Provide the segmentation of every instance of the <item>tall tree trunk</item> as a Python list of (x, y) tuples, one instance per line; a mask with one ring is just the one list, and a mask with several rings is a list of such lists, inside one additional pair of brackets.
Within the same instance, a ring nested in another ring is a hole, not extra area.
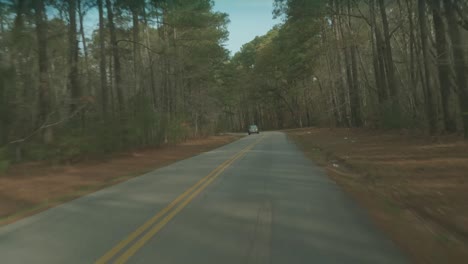
[(3, 129), (0, 129), (0, 146), (2, 146), (6, 143), (8, 139), (9, 129), (9, 120), (8, 109), (7, 96), (6, 89), (7, 91), (5, 77), (3, 66), (2, 68), (0, 64), (0, 127)]
[[(343, 66), (342, 65), (342, 59), (341, 52), (336, 52), (335, 61), (336, 59), (336, 67), (338, 78), (337, 95), (339, 99), (339, 103), (338, 106), (340, 110), (342, 119), (342, 125), (350, 126), (349, 119), (347, 115), (346, 107), (347, 103), (346, 96), (346, 80)], [(333, 28), (335, 34), (336, 46), (336, 50), (340, 50), (343, 42), (340, 36), (340, 20), (337, 16), (333, 16), (332, 20)], [(332, 0), (332, 3), (335, 7), (338, 11), (339, 2), (336, 0)]]
[(100, 78), (101, 94), (101, 98), (102, 102), (101, 103), (102, 111), (104, 118), (107, 114), (108, 106), (108, 89), (107, 82), (106, 59), (105, 35), (103, 5), (103, 0), (97, 0), (98, 11), (99, 15), (99, 62)]
[(349, 48), (350, 64), (352, 83), (350, 87), (350, 98), (351, 114), (352, 118), (353, 126), (358, 127), (362, 126), (361, 109), (359, 83), (357, 60), (356, 55), (357, 57), (357, 46), (356, 42), (354, 38), (354, 34), (352, 26), (351, 10), (351, 2), (352, 1), (348, 0), (348, 6), (347, 11), (349, 15), (348, 18), (348, 27), (350, 47)]
[(466, 73), (467, 69), (465, 59), (464, 48), (465, 46), (462, 40), (457, 22), (457, 17), (455, 13), (455, 8), (456, 0), (444, 0), (444, 5), (446, 12), (447, 21), (448, 21), (449, 34), (451, 42), (452, 58), (453, 56), (456, 78), (456, 82), (458, 90), (459, 97), (459, 101), (461, 105), (461, 111), (463, 120), (464, 130), (464, 134), (465, 138), (468, 138), (468, 88), (467, 84)]
[(135, 6), (131, 9), (133, 26), (132, 32), (133, 36), (133, 52), (134, 72), (135, 88), (135, 92), (136, 94), (139, 90), (140, 83), (140, 79), (139, 77), (140, 71), (139, 66), (141, 62), (140, 56), (139, 37), (139, 27), (138, 10)]
[(121, 70), (119, 50), (118, 45), (115, 27), (114, 21), (114, 17), (113, 8), (110, 0), (106, 0), (107, 13), (108, 17), (108, 21), (110, 36), (112, 50), (113, 62), (114, 74), (115, 88), (117, 95), (117, 99), (120, 118), (124, 118), (125, 110), (124, 99), (123, 94), (122, 83)]
[(111, 56), (109, 56), (109, 58), (107, 62), (108, 63), (109, 81), (109, 87), (108, 85), (109, 90), (109, 94), (110, 110), (111, 113), (113, 118), (118, 117), (118, 113), (116, 113), (117, 109), (116, 105), (115, 104), (116, 102), (115, 97), (116, 99), (115, 92), (115, 85), (114, 77), (113, 57)]
[(381, 13), (383, 29), (384, 37), (384, 54), (387, 79), (388, 87), (391, 96), (393, 101), (398, 100), (396, 97), (398, 93), (397, 86), (396, 88), (395, 72), (393, 60), (390, 31), (389, 28), (387, 14), (385, 6), (385, 0), (379, 0), (380, 13)]
[(409, 47), (410, 53), (409, 57), (410, 61), (409, 69), (410, 73), (410, 84), (412, 88), (411, 94), (413, 102), (413, 118), (417, 119), (416, 118), (417, 114), (418, 102), (418, 95), (417, 91), (418, 83), (417, 78), (418, 74), (418, 70), (416, 67), (416, 61), (417, 57), (416, 50), (416, 44), (415, 29), (414, 16), (413, 11), (414, 9), (412, 0), (406, 0), (406, 4), (408, 16), (409, 26), (408, 30), (409, 34)]
[[(150, 49), (146, 49), (146, 55), (148, 58), (149, 68), (150, 84), (149, 88), (150, 88), (149, 94), (150, 93), (152, 97), (153, 110), (155, 110), (157, 106), (157, 97), (155, 79), (155, 68), (154, 64), (155, 64), (152, 52), (151, 53), (150, 28), (148, 23), (147, 14), (144, 8), (143, 11), (144, 24), (145, 30), (144, 29), (145, 34), (145, 43), (148, 48)], [(159, 18), (158, 17), (157, 15), (157, 21)]]
[[(46, 11), (44, 3), (44, 0), (34, 0), (36, 31), (38, 46), (39, 86), (38, 90), (39, 100), (39, 114), (38, 119), (40, 127), (48, 122), (48, 121), (51, 110), (51, 96), (49, 84), (48, 71), (47, 42), (47, 22)], [(52, 127), (48, 127), (43, 130), (43, 139), (46, 144), (53, 142), (53, 132)]]
[(428, 119), (429, 131), (432, 135), (438, 133), (437, 124), (437, 106), (434, 95), (432, 86), (433, 82), (431, 75), (429, 64), (431, 60), (430, 61), (430, 56), (428, 36), (428, 31), (426, 19), (426, 0), (418, 0), (418, 4), (419, 22), (420, 27), (421, 41), (423, 57), (423, 67), (425, 82), (425, 103), (427, 119)]
[(0, 33), (3, 34), (5, 33), (5, 22), (3, 18), (3, 17), (4, 16), (0, 17)]
[(449, 52), (447, 48), (447, 44), (445, 24), (442, 18), (441, 1), (439, 0), (432, 0), (433, 21), (436, 39), (437, 61), (438, 72), (440, 84), (440, 88), (442, 97), (443, 115), (445, 129), (449, 132), (456, 132), (456, 121), (453, 115), (453, 111), (451, 109), (451, 105), (454, 103), (451, 101), (453, 88), (450, 79), (450, 61)]
[(377, 22), (375, 7), (375, 0), (370, 0), (369, 6), (369, 10), (371, 18), (372, 42), (374, 43), (372, 48), (375, 80), (379, 103), (384, 103), (388, 98), (388, 89), (386, 79), (385, 66), (385, 62), (384, 57), (381, 53), (382, 50), (384, 50), (382, 36), (379, 28)]
[[(15, 18), (13, 24), (13, 32), (12, 30), (13, 36), (13, 40), (15, 44), (19, 41), (24, 26), (23, 15), (26, 12), (27, 8), (26, 4), (26, 0), (19, 0), (15, 1), (15, 14), (16, 12)], [(37, 4), (37, 2), (34, 3)], [(36, 11), (36, 6), (35, 9)]]
[(14, 67), (7, 64), (4, 65), (0, 64), (0, 147), (7, 143), (9, 138), (11, 125), (12, 125), (15, 119), (16, 110), (14, 106), (15, 97), (15, 93), (16, 71)]
[[(345, 35), (343, 27), (343, 21), (342, 16), (338, 16), (338, 31), (340, 32), (341, 48), (343, 54), (344, 62), (344, 66), (343, 70), (346, 76), (346, 85), (344, 85), (345, 90), (343, 91), (346, 95), (346, 114), (347, 112), (349, 126), (354, 127), (356, 126), (355, 121), (355, 117), (353, 114), (353, 106), (351, 101), (351, 97), (354, 91), (354, 82), (352, 74), (350, 54), (350, 46), (353, 44), (350, 44), (349, 33)], [(343, 13), (342, 8), (342, 4), (336, 3), (339, 13)]]
[(81, 91), (79, 86), (78, 75), (78, 46), (77, 35), (76, 12), (76, 0), (68, 0), (69, 8), (68, 10), (69, 14), (69, 20), (70, 20), (68, 36), (69, 40), (69, 54), (68, 58), (69, 70), (69, 81), (68, 86), (71, 93), (71, 97), (72, 101), (71, 106), (71, 112), (75, 112), (79, 103), (81, 95)]
[(84, 65), (86, 73), (86, 88), (90, 90), (86, 91), (85, 90), (85, 94), (94, 94), (94, 91), (92, 90), (90, 78), (90, 71), (89, 64), (88, 51), (86, 37), (85, 35), (83, 22), (85, 13), (82, 9), (82, 4), (81, 0), (77, 0), (77, 5), (78, 9), (80, 29), (79, 32), (81, 36), (82, 45), (84, 58)]

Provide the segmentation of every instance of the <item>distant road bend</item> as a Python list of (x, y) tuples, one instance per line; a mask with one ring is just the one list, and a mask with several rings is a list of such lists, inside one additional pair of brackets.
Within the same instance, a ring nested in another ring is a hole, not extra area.
[(245, 137), (233, 143), (154, 171), (120, 184), (110, 187), (9, 225), (0, 228), (0, 263), (12, 264), (37, 263), (49, 264), (58, 263), (160, 263), (164, 264), (295, 263), (349, 263), (364, 264), (407, 263), (402, 254), (371, 222), (365, 212), (343, 193), (335, 183), (328, 179), (322, 170), (309, 161), (295, 145), (281, 132), (266, 132), (261, 134)]

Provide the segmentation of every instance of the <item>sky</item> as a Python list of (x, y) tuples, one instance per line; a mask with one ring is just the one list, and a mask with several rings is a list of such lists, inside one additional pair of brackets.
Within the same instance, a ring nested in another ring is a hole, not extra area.
[(227, 13), (231, 21), (228, 27), (230, 35), (225, 47), (230, 50), (232, 54), (240, 50), (242, 45), (253, 40), (257, 36), (263, 35), (269, 31), (274, 25), (280, 22), (278, 19), (274, 20), (272, 15), (273, 7), (273, 0), (214, 0), (215, 4), (214, 9), (216, 11)]

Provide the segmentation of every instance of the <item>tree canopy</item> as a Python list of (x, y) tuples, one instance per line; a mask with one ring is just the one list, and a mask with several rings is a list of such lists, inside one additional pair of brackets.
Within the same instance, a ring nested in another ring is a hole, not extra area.
[[(310, 126), (329, 126), (398, 129), (405, 128), (421, 130), (431, 134), (458, 133), (468, 137), (468, 100), (466, 44), (468, 37), (468, 5), (464, 1), (446, 0), (375, 0), (365, 1), (345, 0), (273, 0), (273, 15), (283, 21), (265, 34), (243, 45), (240, 51), (231, 57), (223, 45), (228, 38), (229, 15), (213, 11), (213, 0), (70, 0), (6, 0), (0, 2), (0, 122), (0, 153), (8, 153), (9, 159), (40, 159), (55, 157), (65, 159), (145, 146), (157, 146), (224, 131), (244, 131), (249, 124), (258, 124), (262, 130)], [(87, 16), (98, 16), (98, 26), (92, 29), (84, 27)]]
[[(114, 0), (83, 0), (49, 1), (10, 0), (0, 2), (0, 58), (0, 95), (0, 144), (17, 153), (19, 158), (39, 159), (57, 156), (67, 159), (86, 154), (97, 154), (141, 146), (148, 146), (181, 141), (189, 137), (213, 134), (217, 127), (217, 101), (214, 95), (219, 84), (220, 68), (228, 59), (228, 51), (223, 47), (228, 35), (227, 28), (228, 18), (226, 14), (212, 11), (213, 2), (209, 0), (140, 1)], [(92, 29), (83, 27), (87, 15), (99, 16), (99, 28)]]
[(462, 1), (420, 0), (416, 1), (406, 0), (396, 1), (374, 0), (369, 1), (307, 0), (275, 0), (274, 16), (282, 18), (282, 23), (263, 36), (258, 37), (243, 46), (230, 62), (235, 66), (230, 68), (238, 78), (230, 84), (231, 93), (237, 96), (237, 100), (230, 99), (225, 105), (228, 109), (226, 118), (231, 120), (230, 126), (239, 129), (245, 123), (258, 123), (268, 129), (316, 125), (327, 126), (381, 128), (399, 129), (404, 128), (422, 130), (434, 135), (445, 133), (463, 133), (468, 137), (468, 89), (466, 81), (467, 68), (465, 47), (468, 34), (466, 28), (467, 4)]

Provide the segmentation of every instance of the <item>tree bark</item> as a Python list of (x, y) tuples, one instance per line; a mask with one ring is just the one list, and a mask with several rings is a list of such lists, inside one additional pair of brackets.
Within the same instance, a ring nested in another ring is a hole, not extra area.
[(81, 0), (77, 0), (77, 4), (79, 17), (79, 24), (80, 28), (79, 32), (81, 36), (82, 45), (83, 49), (84, 61), (84, 66), (86, 73), (86, 86), (88, 90), (84, 93), (90, 94), (94, 94), (94, 92), (91, 86), (90, 77), (90, 71), (88, 53), (87, 42), (86, 37), (84, 31), (84, 27), (83, 23), (85, 12), (83, 12), (82, 8), (82, 4)]
[(410, 53), (409, 57), (410, 61), (409, 69), (410, 73), (410, 84), (412, 88), (412, 94), (414, 105), (413, 115), (416, 115), (416, 111), (418, 98), (417, 92), (418, 80), (417, 82), (418, 71), (415, 66), (416, 66), (416, 57), (417, 59), (416, 48), (415, 25), (413, 11), (413, 4), (412, 0), (406, 0), (406, 4), (408, 16), (409, 26), (408, 30), (409, 34), (409, 45)]
[(398, 93), (397, 86), (396, 88), (395, 73), (392, 51), (391, 43), (391, 39), (386, 10), (384, 0), (379, 0), (380, 13), (381, 13), (383, 29), (384, 37), (384, 51), (385, 65), (387, 78), (388, 88), (393, 101), (398, 100), (396, 97)]
[(455, 11), (455, 6), (453, 6), (457, 3), (453, 0), (444, 0), (444, 5), (446, 12), (447, 21), (448, 21), (449, 34), (451, 42), (452, 57), (455, 69), (456, 78), (456, 82), (458, 90), (459, 100), (460, 104), (464, 128), (464, 134), (465, 138), (468, 138), (468, 90), (466, 76), (466, 71), (467, 69), (465, 59), (464, 45), (461, 37), (459, 28), (457, 22)]
[(132, 7), (134, 8), (131, 8), (132, 18), (133, 27), (132, 31), (133, 37), (133, 50), (134, 68), (135, 90), (135, 95), (139, 90), (140, 83), (140, 79), (139, 77), (140, 71), (139, 66), (141, 62), (140, 56), (139, 37), (139, 27), (138, 10), (136, 7)]
[[(35, 17), (37, 41), (38, 53), (39, 82), (38, 92), (39, 100), (39, 107), (38, 126), (43, 126), (48, 121), (51, 110), (51, 99), (48, 74), (47, 38), (47, 22), (44, 0), (36, 0), (34, 3)], [(53, 141), (53, 132), (52, 127), (50, 127), (43, 130), (43, 140), (47, 145)]]
[(430, 134), (434, 134), (438, 133), (437, 128), (437, 114), (436, 112), (437, 106), (435, 102), (435, 98), (432, 86), (433, 82), (431, 75), (429, 66), (430, 60), (430, 55), (428, 39), (428, 31), (426, 19), (426, 0), (418, 0), (419, 25), (420, 27), (421, 41), (423, 57), (423, 68), (425, 83), (425, 103), (426, 113), (428, 121), (429, 130)]
[[(350, 45), (351, 47), (349, 36), (349, 32), (345, 35), (343, 27), (343, 21), (342, 16), (338, 16), (338, 30), (340, 34), (340, 38), (341, 44), (340, 50), (342, 50), (344, 61), (344, 71), (346, 75), (346, 81), (344, 86), (345, 90), (342, 92), (346, 94), (346, 111), (348, 118), (348, 122), (349, 126), (354, 127), (356, 126), (353, 106), (351, 100), (351, 98), (354, 92), (354, 81), (352, 73), (351, 65), (350, 52)], [(337, 10), (339, 10), (339, 13), (343, 13), (341, 4), (337, 2), (336, 5)]]
[[(321, 30), (322, 34), (322, 45), (327, 48), (325, 58), (326, 58), (327, 72), (329, 76), (329, 86), (330, 84), (329, 93), (329, 104), (333, 109), (326, 109), (327, 112), (333, 112), (334, 126), (340, 126), (341, 120), (339, 109), (337, 107), (337, 98), (334, 92), (336, 88), (333, 79), (334, 73), (333, 75), (332, 65), (333, 57), (332, 52), (332, 47), (328, 46), (328, 36), (325, 25), (328, 25), (328, 20), (324, 19), (322, 22)], [(318, 82), (321, 87), (321, 80), (316, 76)]]
[[(350, 88), (350, 98), (351, 114), (352, 118), (353, 126), (358, 127), (362, 127), (361, 109), (359, 83), (358, 69), (357, 62), (357, 45), (355, 42), (353, 29), (351, 20), (352, 20), (351, 16), (348, 17), (348, 28), (350, 39), (349, 38), (350, 44), (349, 52), (350, 60), (350, 64), (352, 80), (352, 84)], [(351, 14), (351, 2), (352, 1), (348, 0), (348, 6), (347, 11), (349, 15)]]
[(381, 53), (382, 50), (384, 50), (382, 36), (379, 28), (377, 23), (375, 7), (375, 0), (370, 0), (369, 8), (371, 19), (372, 40), (373, 44), (372, 51), (373, 55), (374, 71), (376, 87), (378, 95), (379, 104), (386, 102), (388, 98), (388, 89), (386, 79), (385, 66), (385, 62), (384, 57)]
[(452, 93), (453, 88), (450, 79), (450, 63), (449, 52), (447, 48), (447, 42), (446, 33), (444, 22), (442, 18), (441, 1), (439, 0), (432, 0), (433, 21), (436, 40), (437, 59), (438, 75), (439, 75), (440, 87), (442, 97), (443, 115), (445, 130), (452, 133), (456, 131), (456, 121), (452, 113), (451, 109), (452, 101), (451, 103)]
[(108, 19), (112, 51), (113, 61), (114, 74), (115, 88), (117, 95), (118, 108), (120, 116), (120, 118), (123, 118), (125, 113), (125, 109), (122, 85), (120, 58), (115, 27), (114, 21), (114, 17), (113, 8), (110, 0), (106, 0), (107, 13)]
[[(349, 126), (349, 119), (347, 115), (346, 106), (347, 102), (345, 94), (346, 88), (346, 80), (344, 71), (342, 65), (342, 61), (341, 52), (337, 52), (336, 53), (335, 59), (336, 61), (336, 65), (338, 77), (337, 95), (339, 100), (338, 107), (340, 110), (340, 116), (342, 117), (342, 121), (341, 125)], [(332, 19), (332, 22), (335, 35), (336, 45), (336, 50), (338, 51), (342, 48), (340, 46), (343, 42), (340, 36), (340, 21), (336, 14)], [(335, 1), (332, 0), (332, 3), (338, 11), (339, 2)]]
[(68, 6), (69, 20), (70, 20), (68, 36), (69, 46), (68, 65), (69, 63), (69, 89), (71, 92), (71, 97), (72, 101), (71, 106), (71, 113), (75, 112), (78, 107), (79, 102), (81, 95), (81, 90), (79, 86), (78, 75), (78, 57), (79, 53), (78, 48), (77, 34), (76, 11), (76, 0), (68, 0), (69, 8)]
[[(145, 31), (145, 42), (146, 44), (150, 49), (147, 49), (146, 50), (146, 55), (148, 58), (149, 67), (150, 85), (149, 89), (150, 89), (149, 93), (150, 92), (152, 99), (153, 109), (155, 110), (157, 106), (157, 98), (155, 74), (155, 59), (152, 54), (151, 50), (150, 50), (152, 48), (150, 38), (150, 28), (148, 23), (147, 14), (144, 8), (143, 10), (143, 15)], [(160, 16), (156, 15), (156, 19), (158, 20)]]
[(98, 11), (99, 15), (99, 62), (101, 94), (101, 110), (105, 118), (107, 114), (108, 104), (108, 86), (107, 82), (106, 59), (105, 35), (104, 23), (103, 0), (97, 0)]

